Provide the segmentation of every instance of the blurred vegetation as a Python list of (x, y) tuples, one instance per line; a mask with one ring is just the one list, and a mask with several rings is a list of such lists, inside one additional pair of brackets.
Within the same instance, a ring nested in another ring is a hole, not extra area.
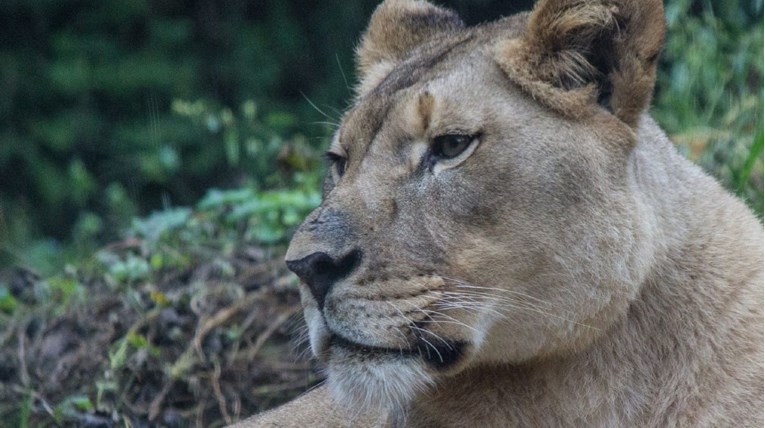
[(123, 238), (51, 276), (43, 277), (32, 270), (19, 268), (0, 276), (0, 415), (0, 427), (74, 426), (95, 427), (124, 426), (220, 426), (287, 400), (320, 379), (304, 356), (293, 354), (288, 335), (295, 325), (300, 308), (296, 277), (287, 274), (279, 248), (268, 245), (285, 239), (285, 227), (301, 220), (294, 214), (317, 204), (317, 195), (298, 191), (262, 192), (234, 190), (211, 192), (193, 208), (167, 209), (133, 221)]
[[(0, 229), (0, 426), (79, 426), (218, 425), (281, 402), (317, 381), (318, 375), (304, 362), (285, 368), (281, 354), (288, 348), (285, 314), (295, 313), (298, 307), (294, 278), (284, 272), (279, 255), (293, 228), (318, 202), (322, 152), (334, 122), (351, 97), (353, 48), (377, 1), (190, 0), (124, 1), (69, 0), (47, 1), (3, 0), (0, 4)], [(661, 60), (652, 113), (682, 151), (742, 197), (762, 217), (763, 208), (763, 1), (667, 0), (667, 42)], [(529, 8), (533, 1), (455, 0), (438, 2), (456, 8), (470, 25)]]
[(277, 1), (105, 1), (85, 0), (41, 1), (6, 0), (0, 3), (0, 142), (0, 229), (4, 263), (24, 263), (44, 267), (47, 260), (73, 259), (114, 238), (135, 216), (163, 207), (192, 204), (211, 187), (249, 186), (259, 190), (315, 184), (319, 166), (312, 150), (322, 146), (328, 127), (314, 124), (323, 119), (305, 98), (321, 100), (322, 109), (341, 105), (350, 93), (340, 76), (339, 63), (349, 72), (353, 45), (373, 4), (362, 6), (336, 0), (314, 5)]
[[(316, 186), (320, 172), (319, 152), (350, 95), (353, 47), (377, 1), (347, 2), (268, 1), (134, 0), (129, 2), (84, 0), (44, 1), (7, 0), (0, 3), (0, 126), (0, 266), (23, 263), (48, 273), (118, 237), (134, 216), (167, 207), (193, 204), (211, 188), (247, 187), (259, 190)], [(762, 0), (715, 3), (707, 0), (674, 0), (667, 3), (668, 36), (660, 70), (653, 113), (683, 151), (743, 197), (758, 213), (762, 212), (761, 154), (762, 92)], [(457, 0), (444, 3), (457, 9), (469, 24), (480, 22), (530, 7), (531, 1)]]
[(762, 1), (718, 2), (686, 0), (666, 1), (667, 34), (664, 53), (661, 58), (655, 99), (652, 114), (675, 141), (682, 152), (717, 177), (730, 189), (745, 199), (761, 218), (763, 213), (763, 28)]

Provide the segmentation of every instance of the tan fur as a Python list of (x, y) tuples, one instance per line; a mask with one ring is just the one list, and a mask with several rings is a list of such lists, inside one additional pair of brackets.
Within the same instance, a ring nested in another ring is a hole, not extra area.
[[(541, 1), (532, 11), (471, 29), (452, 26), (454, 14), (421, 2), (386, 1), (376, 11), (358, 54), (362, 85), (356, 105), (347, 112), (329, 150), (347, 159), (345, 170), (328, 173), (324, 200), (296, 232), (286, 257), (292, 264), (320, 251), (339, 261), (354, 254), (359, 258), (328, 288), (322, 304), (306, 286), (301, 291), (313, 354), (327, 367), (327, 384), (280, 408), (241, 422), (240, 427), (348, 427), (393, 426), (427, 427), (624, 426), (763, 426), (763, 225), (744, 205), (680, 155), (645, 111), (653, 88), (656, 59), (663, 35), (661, 1)], [(431, 161), (435, 140), (453, 134), (477, 136), (459, 156)]]
[(413, 49), (441, 35), (461, 29), (464, 25), (458, 16), (453, 12), (433, 5), (425, 1), (416, 0), (389, 0), (378, 7), (373, 14), (369, 26), (357, 50), (357, 62), (359, 75), (362, 77), (357, 88), (357, 93), (363, 94), (378, 84), (387, 73)]
[[(656, 61), (663, 41), (664, 30), (661, 0), (624, 1), (606, 0), (557, 0), (538, 3), (530, 17), (527, 31), (521, 38), (508, 40), (498, 44), (497, 61), (513, 81), (526, 90), (537, 100), (566, 116), (580, 118), (592, 112), (592, 100), (596, 98), (598, 90), (594, 82), (596, 77), (607, 77), (613, 86), (613, 94), (609, 104), (615, 115), (633, 126), (649, 101), (655, 78)], [(598, 70), (591, 60), (614, 62), (608, 71)], [(601, 42), (605, 46), (594, 46)]]

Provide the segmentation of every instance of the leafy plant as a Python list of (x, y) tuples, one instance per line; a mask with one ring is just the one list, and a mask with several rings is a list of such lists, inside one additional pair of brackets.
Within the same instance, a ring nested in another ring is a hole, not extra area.
[(686, 155), (716, 176), (730, 189), (744, 198), (754, 210), (762, 216), (763, 208), (762, 114), (763, 102), (763, 46), (762, 1), (714, 3), (707, 1), (677, 0), (666, 3), (667, 29), (665, 48), (658, 73), (657, 92), (653, 114)]

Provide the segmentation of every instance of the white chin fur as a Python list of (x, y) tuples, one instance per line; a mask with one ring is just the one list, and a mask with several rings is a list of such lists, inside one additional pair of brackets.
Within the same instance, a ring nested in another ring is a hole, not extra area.
[(321, 360), (329, 345), (329, 334), (326, 329), (324, 322), (320, 320), (320, 314), (315, 307), (304, 307), (304, 317), (308, 330), (308, 334), (311, 352), (315, 358)]
[(382, 419), (386, 419), (392, 422), (394, 426), (405, 426), (407, 410), (411, 401), (416, 394), (421, 393), (433, 385), (434, 381), (419, 361), (412, 359), (401, 361), (392, 356), (390, 359), (382, 357), (379, 361), (369, 362), (350, 361), (342, 357), (343, 363), (330, 362), (328, 369), (328, 378), (327, 383), (330, 391), (337, 401), (348, 407), (352, 414), (378, 414)]

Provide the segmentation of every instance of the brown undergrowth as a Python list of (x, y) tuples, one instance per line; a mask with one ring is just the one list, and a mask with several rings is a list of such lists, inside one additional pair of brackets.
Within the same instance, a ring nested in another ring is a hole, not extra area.
[[(0, 426), (83, 426), (87, 427), (220, 426), (282, 403), (321, 380), (305, 355), (299, 355), (292, 337), (302, 324), (296, 278), (286, 271), (279, 246), (263, 247), (248, 244), (241, 230), (235, 239), (204, 228), (217, 220), (186, 212), (181, 227), (158, 234), (135, 233), (97, 253), (91, 261), (52, 278), (40, 279), (32, 269), (17, 268), (0, 276), (10, 293), (0, 311)], [(188, 242), (199, 242), (198, 234), (189, 239), (189, 230), (210, 232), (202, 245), (189, 246)], [(182, 255), (169, 244), (185, 248)]]

